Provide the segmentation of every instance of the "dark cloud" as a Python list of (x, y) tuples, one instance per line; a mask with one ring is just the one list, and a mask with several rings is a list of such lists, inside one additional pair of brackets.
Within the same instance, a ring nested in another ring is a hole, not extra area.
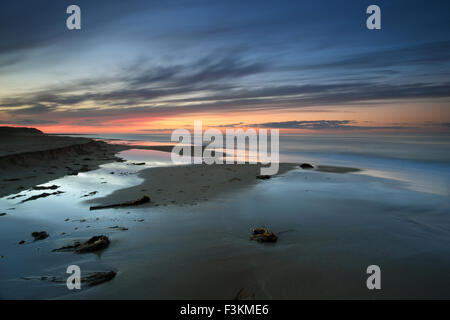
[(270, 122), (258, 124), (252, 124), (246, 125), (247, 127), (268, 128), (291, 129), (297, 129), (320, 130), (360, 130), (393, 129), (400, 130), (407, 129), (407, 127), (391, 126), (365, 126), (355, 125), (356, 121), (352, 120), (316, 120), (312, 121), (294, 121), (274, 122)]
[(0, 120), (0, 124), (4, 124), (23, 125), (36, 125), (51, 124), (55, 124), (59, 123), (57, 121), (40, 119), (16, 119), (14, 120)]
[(227, 128), (236, 127), (240, 127), (244, 125), (244, 122), (240, 122), (238, 123), (223, 125), (214, 126), (220, 128), (224, 127)]
[(12, 109), (7, 111), (10, 113), (12, 113), (18, 115), (25, 114), (29, 115), (36, 114), (48, 113), (49, 112), (54, 108), (52, 107), (40, 104), (37, 104), (31, 107), (20, 109)]

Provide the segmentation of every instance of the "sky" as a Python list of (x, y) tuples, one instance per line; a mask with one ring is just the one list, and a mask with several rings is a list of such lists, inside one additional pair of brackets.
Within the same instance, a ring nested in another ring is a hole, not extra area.
[[(243, 127), (280, 128), (288, 132), (450, 132), (450, 1), (384, 0), (247, 1), (243, 0), (170, 1), (133, 0), (123, 1), (82, 1), (78, 0), (38, 1), (9, 0), (2, 3), (0, 17), (0, 125), (27, 126), (55, 133), (129, 133), (152, 132), (192, 127), (194, 120), (202, 120), (204, 127)], [(81, 7), (81, 30), (68, 30), (66, 26), (66, 8), (73, 3)], [(366, 26), (366, 8), (373, 3), (381, 8), (381, 30), (369, 30)]]

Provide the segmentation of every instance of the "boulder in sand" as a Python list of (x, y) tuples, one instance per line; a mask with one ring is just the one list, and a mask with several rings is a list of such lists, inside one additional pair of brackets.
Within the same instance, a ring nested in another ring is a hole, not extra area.
[(313, 169), (314, 167), (314, 166), (308, 163), (303, 163), (299, 166), (303, 169)]
[(47, 232), (43, 231), (39, 232), (34, 232), (31, 234), (34, 238), (34, 241), (43, 240), (50, 236), (49, 235)]
[(271, 231), (267, 230), (263, 228), (257, 228), (255, 229), (254, 229), (251, 238), (250, 236), (250, 240), (255, 240), (259, 242), (275, 242), (278, 240), (278, 236), (274, 233)]
[(101, 235), (99, 236), (95, 236), (91, 238), (87, 241), (83, 243), (76, 241), (73, 245), (65, 246), (62, 247), (57, 249), (51, 250), (54, 251), (73, 251), (77, 253), (86, 253), (99, 251), (105, 249), (109, 246), (110, 241), (108, 237)]

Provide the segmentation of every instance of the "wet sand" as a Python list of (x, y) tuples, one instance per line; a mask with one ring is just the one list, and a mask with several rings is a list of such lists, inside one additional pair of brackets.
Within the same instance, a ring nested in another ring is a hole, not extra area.
[[(225, 164), (221, 165), (217, 164), (212, 165), (200, 164), (198, 165), (183, 165), (167, 167), (160, 167), (145, 169), (139, 173), (139, 177), (144, 179), (143, 183), (129, 188), (119, 190), (103, 198), (98, 198), (88, 201), (88, 203), (99, 205), (108, 205), (116, 203), (120, 203), (148, 196), (151, 201), (142, 205), (143, 207), (164, 205), (194, 205), (201, 201), (206, 201), (226, 193), (237, 192), (260, 181), (257, 177), (260, 173), (261, 164)], [(280, 164), (278, 175), (282, 174), (299, 166), (295, 164), (284, 164)]]

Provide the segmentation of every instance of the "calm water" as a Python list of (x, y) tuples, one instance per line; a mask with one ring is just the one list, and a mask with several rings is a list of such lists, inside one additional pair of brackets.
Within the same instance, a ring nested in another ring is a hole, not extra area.
[[(141, 183), (137, 172), (147, 167), (172, 165), (169, 154), (155, 151), (129, 150), (120, 154), (130, 162), (106, 164), (97, 170), (55, 180), (48, 183), (60, 185), (66, 193), (18, 205), (19, 200), (0, 199), (0, 206), (8, 215), (0, 218), (0, 254), (5, 256), (0, 262), (0, 298), (187, 298), (233, 298), (242, 287), (249, 296), (263, 299), (328, 298), (450, 298), (450, 212), (449, 189), (450, 161), (448, 137), (410, 137), (367, 136), (358, 138), (342, 136), (281, 136), (281, 161), (309, 161), (316, 164), (358, 167), (362, 172), (350, 174), (319, 173), (298, 169), (235, 194), (219, 195), (216, 199), (193, 206), (171, 206), (146, 209), (142, 208), (90, 211), (83, 195), (93, 191), (99, 192), (96, 196), (103, 196), (121, 188)], [(25, 276), (64, 275), (68, 264), (79, 264), (83, 271), (116, 270), (119, 275), (111, 282), (75, 293), (60, 285), (39, 281), (20, 279)], [(112, 240), (111, 246), (99, 256), (94, 254), (52, 253), (51, 249), (65, 244), (72, 239), (86, 238), (95, 234), (107, 234)], [(265, 246), (248, 241), (250, 229), (265, 226), (281, 234), (278, 244)], [(382, 291), (368, 291), (365, 284), (367, 265), (378, 264), (382, 271)], [(47, 240), (20, 246), (16, 243), (23, 239), (29, 241), (29, 233), (45, 229), (52, 235)], [(168, 141), (168, 136), (104, 136), (101, 138), (127, 139), (141, 139), (150, 143)], [(117, 231), (108, 227), (117, 225), (127, 227), (128, 231)], [(146, 161), (146, 167), (130, 165), (137, 161)], [(27, 196), (37, 193), (29, 190)]]
[[(339, 135), (314, 135), (301, 134), (297, 135), (280, 135), (280, 161), (289, 162), (296, 162), (309, 161), (317, 164), (347, 166), (364, 169), (363, 174), (394, 179), (408, 183), (407, 187), (416, 190), (446, 195), (450, 195), (450, 135), (397, 135), (369, 134), (357, 136)], [(162, 134), (155, 135), (136, 134), (132, 135), (101, 135), (91, 136), (97, 138), (116, 139), (118, 144), (126, 141), (127, 144), (148, 144), (175, 143), (170, 141), (170, 135)]]

